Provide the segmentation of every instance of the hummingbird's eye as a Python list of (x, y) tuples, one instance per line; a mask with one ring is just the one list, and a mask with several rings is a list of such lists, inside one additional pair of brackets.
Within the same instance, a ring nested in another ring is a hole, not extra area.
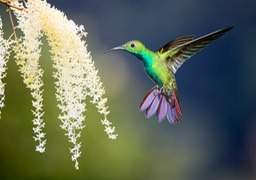
[(133, 43), (132, 42), (130, 46), (133, 48), (135, 47), (135, 44)]

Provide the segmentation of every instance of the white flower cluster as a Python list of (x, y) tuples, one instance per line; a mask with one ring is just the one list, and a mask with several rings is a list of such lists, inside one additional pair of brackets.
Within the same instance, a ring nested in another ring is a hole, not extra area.
[[(4, 107), (5, 93), (4, 95), (5, 89), (5, 83), (2, 81), (5, 76), (6, 76), (6, 72), (7, 68), (6, 65), (8, 60), (9, 54), (8, 48), (9, 46), (8, 41), (7, 41), (3, 38), (2, 23), (1, 16), (0, 19), (0, 109), (2, 109)], [(0, 111), (0, 118), (1, 116), (1, 110)]]
[(35, 135), (34, 136), (35, 141), (38, 141), (38, 145), (36, 147), (36, 151), (43, 152), (45, 151), (45, 142), (46, 144), (45, 134), (43, 131), (45, 124), (43, 120), (43, 113), (44, 115), (43, 106), (43, 89), (42, 91), (43, 81), (42, 82), (43, 71), (40, 67), (39, 62), (41, 51), (40, 45), (41, 45), (40, 37), (42, 36), (42, 31), (41, 33), (42, 28), (39, 21), (38, 22), (39, 16), (39, 12), (29, 11), (25, 13), (20, 11), (15, 11), (18, 22), (18, 28), (23, 32), (24, 36), (20, 37), (20, 38), (16, 46), (14, 46), (16, 61), (19, 66), (19, 69), (23, 78), (23, 80), (26, 85), (30, 90), (33, 99), (32, 102), (32, 106), (35, 108), (32, 110), (34, 117), (33, 122), (34, 126), (33, 130)]
[[(61, 113), (58, 118), (62, 121), (61, 128), (65, 130), (65, 134), (73, 145), (70, 149), (72, 159), (75, 163), (76, 169), (79, 169), (77, 160), (81, 154), (80, 148), (82, 143), (78, 140), (81, 135), (81, 130), (86, 126), (84, 125), (86, 106), (85, 101), (88, 96), (92, 98), (91, 102), (97, 107), (99, 113), (103, 115), (102, 123), (105, 127), (105, 131), (110, 139), (116, 139), (115, 128), (111, 126), (111, 122), (107, 118), (108, 113), (107, 98), (104, 98), (105, 91), (98, 75), (98, 71), (96, 70), (90, 54), (87, 49), (87, 45), (85, 40), (86, 34), (83, 26), (77, 26), (72, 20), (68, 20), (64, 13), (53, 7), (44, 0), (28, 0), (26, 4), (26, 11), (15, 10), (15, 14), (18, 20), (18, 28), (25, 34), (18, 40), (18, 46), (14, 48), (16, 53), (16, 58), (25, 84), (30, 89), (33, 100), (32, 102), (34, 118), (33, 123), (35, 127), (33, 129), (35, 134), (34, 139), (40, 143), (35, 150), (41, 152), (45, 152), (45, 134), (42, 130), (45, 124), (42, 118), (44, 113), (42, 104), (43, 98), (42, 81), (43, 71), (40, 67), (39, 62), (41, 51), (40, 47), (41, 43), (40, 38), (43, 34), (46, 36), (48, 43), (51, 48), (50, 52), (52, 53), (53, 66), (55, 70), (53, 76), (55, 80), (56, 92), (56, 96)], [(23, 8), (23, 5), (16, 2), (14, 5)]]

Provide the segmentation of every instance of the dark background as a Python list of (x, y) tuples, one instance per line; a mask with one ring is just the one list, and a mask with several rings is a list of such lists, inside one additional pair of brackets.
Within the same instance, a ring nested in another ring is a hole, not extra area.
[[(45, 154), (40, 154), (34, 151), (35, 145), (32, 129), (31, 95), (23, 83), (13, 57), (8, 63), (8, 75), (6, 79), (6, 105), (2, 112), (0, 123), (0, 179), (168, 179), (189, 180), (196, 179), (221, 180), (256, 179), (256, 94), (256, 70), (256, 1), (250, 0), (158, 0), (138, 0), (120, 1), (114, 0), (102, 1), (96, 0), (58, 1), (47, 1), (66, 14), (68, 18), (73, 20), (78, 24), (83, 24), (88, 33), (87, 44), (106, 90), (111, 112), (109, 118), (113, 123), (119, 135), (117, 140), (113, 141), (108, 140), (96, 109), (88, 102), (85, 122), (86, 126), (82, 133), (82, 155), (79, 159), (80, 165), (80, 170), (76, 171), (70, 158), (69, 149), (69, 144), (63, 130), (59, 127), (60, 123), (58, 116), (59, 110), (56, 105), (54, 84), (54, 80), (51, 75), (53, 71), (47, 44), (43, 46), (43, 52), (41, 64), (45, 72), (44, 77), (45, 88), (44, 97), (47, 145)], [(170, 40), (182, 35), (195, 34), (197, 37), (228, 26), (235, 26), (232, 30), (190, 59), (182, 66), (176, 74), (179, 91), (180, 102), (183, 110), (183, 123), (171, 125), (166, 120), (162, 123), (157, 123), (155, 116), (148, 120), (139, 110), (139, 105), (146, 94), (154, 85), (150, 79), (145, 75), (141, 62), (131, 55), (122, 52), (104, 53), (107, 48), (119, 45), (133, 39), (137, 39), (143, 42), (149, 49), (156, 50)], [(10, 23), (4, 5), (0, 4), (1, 15), (3, 20), (6, 38), (11, 34)]]

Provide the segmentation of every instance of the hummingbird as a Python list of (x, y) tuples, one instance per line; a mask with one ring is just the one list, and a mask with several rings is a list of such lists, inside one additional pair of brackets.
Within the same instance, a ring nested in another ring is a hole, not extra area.
[(182, 122), (182, 112), (179, 101), (177, 84), (174, 75), (183, 63), (188, 59), (204, 48), (208, 45), (213, 41), (217, 39), (233, 28), (232, 26), (227, 28), (221, 29), (205, 35), (195, 39), (194, 35), (187, 35), (179, 37), (167, 43), (156, 51), (152, 51), (147, 48), (143, 43), (137, 40), (133, 40), (126, 43), (120, 46), (115, 47), (110, 49), (106, 51), (106, 53), (111, 51), (118, 50), (122, 50), (130, 53), (135, 56), (142, 61), (146, 73), (153, 81), (156, 85), (152, 88), (144, 98), (140, 106), (140, 110), (145, 112), (146, 118), (151, 118), (155, 113), (159, 122), (162, 122), (166, 116), (170, 123)]

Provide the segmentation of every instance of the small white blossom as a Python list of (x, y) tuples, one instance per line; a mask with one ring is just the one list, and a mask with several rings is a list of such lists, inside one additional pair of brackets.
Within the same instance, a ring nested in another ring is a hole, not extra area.
[(115, 133), (115, 127), (111, 127), (111, 123), (112, 124), (106, 117), (106, 115), (104, 120), (101, 120), (102, 125), (106, 126), (105, 127), (105, 131), (108, 135), (109, 139), (113, 140), (116, 139), (118, 135), (116, 134)]

